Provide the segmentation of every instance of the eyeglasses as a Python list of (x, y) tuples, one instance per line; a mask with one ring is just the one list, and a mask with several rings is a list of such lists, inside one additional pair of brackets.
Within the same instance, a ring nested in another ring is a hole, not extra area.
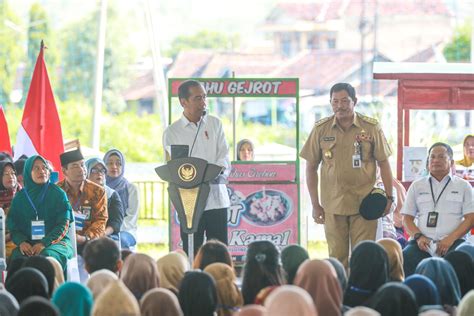
[(106, 169), (102, 168), (98, 169), (99, 168), (92, 168), (91, 171), (92, 174), (106, 174)]
[(16, 176), (16, 173), (14, 172), (7, 172), (2, 174), (4, 175), (2, 176), (12, 176), (10, 177)]

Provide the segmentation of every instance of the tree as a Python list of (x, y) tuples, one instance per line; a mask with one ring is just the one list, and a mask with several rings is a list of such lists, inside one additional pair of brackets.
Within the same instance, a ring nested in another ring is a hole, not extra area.
[(26, 100), (33, 71), (39, 51), (41, 40), (44, 40), (46, 46), (51, 48), (45, 52), (45, 59), (48, 66), (50, 79), (54, 86), (56, 74), (55, 67), (58, 56), (58, 50), (55, 44), (49, 24), (47, 15), (45, 9), (38, 3), (36, 3), (31, 6), (29, 13), (29, 23), (27, 37), (27, 57), (26, 66), (23, 77), (23, 90), (22, 99), (24, 104)]
[[(64, 101), (74, 99), (78, 97), (84, 98), (85, 104), (90, 106), (93, 101), (93, 91), (95, 76), (95, 66), (97, 47), (97, 38), (99, 15), (97, 10), (92, 16), (67, 27), (63, 33), (63, 41), (61, 71), (58, 93), (59, 98)], [(128, 84), (128, 67), (133, 59), (135, 48), (127, 43), (127, 31), (131, 30), (123, 24), (128, 20), (120, 16), (113, 6), (109, 6), (108, 11), (104, 65), (103, 100), (107, 109), (112, 112), (118, 113), (125, 110), (125, 103), (120, 93)]]
[(443, 51), (445, 58), (450, 62), (470, 62), (471, 44), (471, 22), (467, 21), (466, 23), (456, 29), (454, 36), (450, 43), (447, 44)]
[(0, 104), (8, 105), (9, 101), (9, 97), (14, 88), (18, 67), (22, 53), (21, 44), (21, 33), (14, 28), (20, 23), (19, 20), (11, 10), (6, 0), (0, 0)]
[(239, 43), (239, 36), (235, 34), (233, 35), (227, 35), (223, 33), (212, 31), (203, 30), (193, 35), (184, 35), (178, 36), (171, 42), (171, 47), (167, 53), (170, 56), (174, 59), (181, 50), (196, 48), (203, 48), (227, 50), (237, 47)]

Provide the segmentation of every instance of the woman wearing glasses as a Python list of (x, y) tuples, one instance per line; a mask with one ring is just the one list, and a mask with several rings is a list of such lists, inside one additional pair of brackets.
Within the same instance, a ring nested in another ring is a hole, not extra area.
[(139, 200), (138, 189), (136, 185), (131, 183), (124, 177), (125, 167), (125, 159), (122, 153), (116, 149), (111, 149), (105, 154), (104, 159), (107, 168), (106, 179), (106, 185), (117, 191), (122, 201), (124, 212), (124, 217), (121, 229), (120, 237), (121, 241), (121, 247), (127, 249), (136, 245), (136, 241), (137, 223), (139, 211)]
[(119, 195), (116, 191), (105, 184), (105, 178), (107, 171), (106, 166), (102, 159), (98, 158), (91, 158), (86, 161), (85, 165), (87, 169), (87, 179), (105, 188), (107, 197), (107, 208), (109, 217), (106, 224), (105, 235), (108, 236), (117, 241), (123, 220), (124, 212), (122, 202)]

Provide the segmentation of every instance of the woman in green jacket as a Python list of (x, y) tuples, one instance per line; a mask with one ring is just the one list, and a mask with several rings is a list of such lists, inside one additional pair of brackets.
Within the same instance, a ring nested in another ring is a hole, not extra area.
[(53, 257), (60, 262), (64, 270), (66, 269), (67, 261), (74, 254), (68, 234), (69, 226), (73, 219), (71, 206), (64, 191), (54, 184), (50, 183), (50, 167), (43, 157), (36, 155), (31, 157), (25, 162), (24, 173), (24, 189), (15, 195), (10, 208), (7, 224), (13, 241), (18, 247), (13, 251), (11, 259), (23, 256), (28, 257), (38, 255)]

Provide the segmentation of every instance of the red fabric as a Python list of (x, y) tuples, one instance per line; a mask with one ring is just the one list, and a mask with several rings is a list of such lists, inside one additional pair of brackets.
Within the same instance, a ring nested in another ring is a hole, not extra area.
[(29, 137), (38, 154), (42, 156), (53, 164), (55, 170), (59, 172), (60, 179), (62, 179), (61, 165), (59, 156), (64, 152), (64, 147), (61, 126), (59, 117), (44, 58), (44, 48), (42, 44), (36, 63), (26, 101), (21, 124)]
[(11, 155), (12, 155), (11, 148), (8, 126), (3, 109), (3, 108), (0, 104), (0, 152), (7, 152)]

